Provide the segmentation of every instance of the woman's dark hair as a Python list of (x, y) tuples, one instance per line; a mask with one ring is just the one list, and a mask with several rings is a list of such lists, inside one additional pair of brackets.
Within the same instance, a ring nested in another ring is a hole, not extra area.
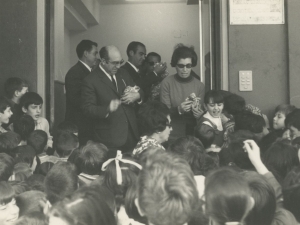
[(190, 166), (195, 176), (196, 175), (203, 175), (205, 176), (210, 170), (214, 169), (218, 166), (217, 165), (211, 156), (208, 155), (205, 151), (204, 147), (200, 141), (195, 137), (191, 136), (184, 136), (186, 137), (181, 137), (177, 139), (172, 143), (170, 145), (168, 149), (168, 150), (177, 155), (178, 155), (186, 160)]
[(247, 171), (242, 173), (243, 176), (247, 181), (255, 203), (254, 206), (248, 215), (246, 219), (246, 225), (271, 225), (275, 214), (276, 206), (276, 198), (274, 189), (271, 184), (267, 181), (265, 177), (253, 171)]
[(194, 67), (198, 64), (197, 63), (198, 58), (193, 46), (189, 47), (185, 46), (181, 43), (176, 45), (174, 51), (172, 55), (171, 61), (171, 65), (172, 67), (176, 67), (177, 64), (180, 59), (192, 58), (191, 59), (192, 63), (192, 67)]
[(80, 189), (76, 192), (70, 197), (64, 199), (64, 200), (59, 202), (52, 207), (50, 212), (50, 216), (58, 217), (62, 219), (71, 225), (81, 225), (85, 224), (92, 225), (104, 224), (115, 225), (117, 224), (116, 219), (114, 216), (114, 213), (102, 197), (100, 193), (97, 192), (95, 188), (89, 190), (89, 186), (83, 190)]
[(205, 93), (204, 99), (204, 103), (207, 104), (212, 100), (213, 103), (224, 103), (224, 98), (221, 92), (217, 90), (210, 90)]
[(277, 179), (279, 183), (283, 183), (282, 182), (286, 176), (295, 166), (299, 166), (298, 149), (289, 144), (289, 141), (284, 140), (280, 140), (271, 145), (271, 147), (267, 150), (263, 156), (263, 160), (266, 166), (274, 175)]
[(45, 178), (44, 185), (45, 183), (45, 192), (50, 203), (52, 204), (58, 201), (63, 199), (65, 196), (70, 194), (74, 192), (78, 187), (78, 177), (76, 173), (76, 170), (74, 165), (68, 162), (57, 162), (50, 170), (47, 174)]
[(293, 214), (299, 223), (300, 221), (300, 166), (296, 167), (288, 173), (284, 180), (282, 188), (283, 188), (284, 207), (288, 210), (293, 213)]
[(148, 101), (140, 107), (137, 118), (138, 125), (139, 131), (141, 136), (154, 134), (156, 132), (160, 132), (166, 129), (167, 124), (168, 120), (167, 116), (170, 115), (170, 111), (166, 105), (158, 101)]

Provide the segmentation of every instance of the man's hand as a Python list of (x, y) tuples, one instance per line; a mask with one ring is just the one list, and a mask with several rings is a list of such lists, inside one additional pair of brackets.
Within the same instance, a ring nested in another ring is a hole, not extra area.
[(182, 113), (188, 112), (191, 111), (191, 108), (193, 101), (186, 101), (182, 102), (179, 106), (179, 112)]
[(192, 108), (191, 106), (193, 114), (196, 119), (200, 118), (203, 113), (204, 113), (203, 110), (200, 109), (198, 105), (194, 106), (192, 104)]
[(121, 101), (117, 99), (113, 99), (115, 100), (111, 100), (111, 101), (108, 108), (109, 113), (115, 112), (117, 110), (121, 103)]
[(136, 92), (128, 92), (124, 94), (121, 99), (121, 103), (128, 104), (133, 103), (138, 100), (140, 99), (140, 93)]
[(154, 67), (154, 72), (158, 75), (160, 75), (164, 73), (167, 68), (167, 67), (166, 63), (158, 63), (160, 64), (156, 64)]

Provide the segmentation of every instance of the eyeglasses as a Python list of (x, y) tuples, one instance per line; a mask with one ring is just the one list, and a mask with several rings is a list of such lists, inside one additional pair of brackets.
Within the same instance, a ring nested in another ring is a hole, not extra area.
[(192, 68), (192, 64), (185, 64), (187, 65), (181, 64), (177, 64), (178, 67), (182, 69), (185, 67), (188, 69)]
[(121, 61), (111, 61), (107, 60), (107, 62), (108, 62), (115, 66), (122, 65), (124, 62), (123, 58)]

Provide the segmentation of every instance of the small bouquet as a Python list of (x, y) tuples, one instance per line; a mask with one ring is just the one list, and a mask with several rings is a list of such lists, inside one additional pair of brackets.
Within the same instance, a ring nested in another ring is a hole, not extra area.
[(129, 92), (136, 92), (134, 93), (139, 92), (140, 88), (141, 87), (139, 87), (135, 85), (136, 86), (131, 87), (133, 86), (126, 86), (125, 91), (124, 89), (124, 94), (128, 93)]
[(199, 107), (197, 108), (201, 109), (201, 105), (200, 102), (201, 98), (200, 97), (196, 97), (196, 94), (195, 93), (191, 93), (185, 100), (186, 101), (192, 101), (192, 105), (190, 105), (194, 108)]

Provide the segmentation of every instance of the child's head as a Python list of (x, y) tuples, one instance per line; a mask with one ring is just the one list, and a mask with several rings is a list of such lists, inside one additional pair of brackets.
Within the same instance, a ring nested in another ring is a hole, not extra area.
[(243, 111), (245, 107), (246, 103), (244, 98), (236, 94), (232, 94), (227, 96), (224, 98), (224, 111), (225, 111), (229, 114), (233, 115), (233, 116)]
[(16, 204), (15, 195), (14, 191), (9, 183), (5, 181), (1, 181), (0, 184), (0, 208), (1, 206), (0, 215), (0, 224), (5, 225), (9, 225), (14, 224), (14, 222), (18, 219), (19, 215), (19, 209), (17, 205)]
[(78, 127), (73, 123), (69, 121), (64, 121), (59, 124), (58, 125), (56, 131), (58, 133), (62, 131), (63, 131), (75, 134), (77, 137), (78, 135)]
[(207, 110), (212, 117), (216, 118), (220, 117), (221, 114), (224, 106), (224, 100), (223, 96), (219, 91), (215, 90), (211, 90), (207, 92), (206, 93), (204, 99), (204, 105)]
[(73, 150), (79, 147), (79, 143), (78, 138), (75, 134), (64, 131), (62, 131), (57, 134), (55, 142), (56, 151), (60, 158), (68, 158), (71, 154)]
[(300, 221), (300, 167), (298, 166), (289, 172), (284, 180), (282, 188), (283, 188), (282, 192), (283, 192), (284, 203), (284, 207), (288, 210), (293, 213), (293, 214), (299, 223)]
[(34, 131), (30, 133), (28, 138), (27, 140), (27, 144), (33, 147), (36, 152), (36, 155), (43, 153), (47, 145), (48, 137), (46, 132), (42, 130), (34, 130)]
[(205, 209), (206, 213), (215, 224), (224, 224), (228, 222), (232, 222), (243, 223), (248, 214), (252, 208), (254, 203), (249, 187), (245, 179), (237, 172), (231, 169), (222, 168), (213, 172), (206, 177), (205, 184)]
[(195, 128), (194, 133), (195, 137), (199, 139), (203, 145), (205, 149), (209, 148), (213, 143), (215, 138), (215, 134), (213, 129), (207, 129), (207, 127), (205, 127), (210, 125), (202, 124), (198, 124)]
[(20, 102), (20, 106), (25, 114), (30, 115), (35, 121), (39, 119), (41, 113), (43, 102), (43, 101), (42, 97), (38, 94), (34, 92), (27, 92), (21, 97)]
[(128, 157), (122, 155), (120, 151), (117, 151), (117, 155), (116, 158), (108, 159), (102, 166), (102, 171), (104, 171), (104, 178), (103, 182), (104, 186), (108, 188), (113, 193), (116, 198), (116, 202), (118, 209), (120, 205), (124, 204), (124, 198), (128, 188), (135, 183), (138, 175), (142, 167), (137, 163), (135, 159)]
[(21, 138), (20, 135), (14, 132), (9, 131), (1, 134), (0, 135), (0, 152), (2, 152), (6, 153), (10, 155), (13, 155), (13, 149), (17, 147), (20, 143), (21, 142)]
[(290, 129), (289, 130), (291, 139), (296, 139), (294, 138), (300, 137), (300, 109), (295, 109), (295, 110), (286, 116), (285, 123), (286, 128)]
[(31, 176), (32, 176), (33, 172), (32, 170), (27, 163), (23, 162), (18, 162), (20, 163), (16, 163), (14, 167), (14, 180), (19, 181), (24, 181)]
[(276, 198), (274, 189), (265, 177), (253, 171), (242, 172), (243, 177), (245, 178), (248, 183), (255, 203), (253, 208), (250, 212), (246, 219), (246, 225), (271, 225), (275, 214), (276, 206)]
[(195, 176), (196, 175), (204, 175), (204, 176), (212, 169), (216, 168), (217, 166), (213, 159), (207, 154), (206, 153), (204, 148), (202, 144), (197, 138), (191, 136), (187, 136), (185, 137), (181, 137), (176, 140), (169, 146), (168, 150), (177, 155), (183, 158), (187, 161), (191, 168)]
[(22, 115), (21, 117), (17, 118), (15, 122), (13, 124), (14, 132), (18, 133), (23, 141), (27, 141), (28, 138), (31, 133), (32, 132), (33, 132), (35, 128), (35, 124), (33, 119), (31, 116), (27, 115)]
[[(82, 224), (95, 225), (103, 224), (112, 225), (117, 225), (117, 221), (114, 215), (114, 213), (108, 205), (105, 198), (100, 194), (104, 194), (97, 191), (92, 187), (86, 187), (81, 191), (80, 189), (70, 196), (59, 202), (52, 207), (49, 216), (49, 225), (65, 224), (66, 225)], [(88, 189), (93, 188), (90, 190)]]
[(107, 160), (107, 156), (108, 150), (106, 146), (100, 143), (97, 143), (92, 141), (88, 141), (86, 145), (81, 148), (77, 159), (76, 160), (75, 164), (80, 172), (83, 173), (91, 175), (100, 175), (101, 173), (102, 164)]
[(249, 111), (243, 111), (243, 112), (236, 115), (235, 118), (235, 131), (240, 130), (248, 130), (255, 134), (258, 140), (259, 140), (263, 137), (269, 133), (267, 129), (265, 121), (263, 117), (259, 115), (254, 114)]
[(50, 203), (53, 204), (56, 202), (61, 200), (66, 196), (74, 192), (78, 187), (78, 177), (76, 173), (76, 169), (74, 165), (68, 162), (57, 162), (50, 170), (47, 174), (45, 178), (44, 185), (45, 183), (45, 192)]
[(140, 214), (146, 216), (150, 224), (160, 225), (163, 224), (181, 225), (188, 222), (192, 217), (198, 203), (198, 193), (194, 176), (187, 162), (183, 159), (166, 152), (162, 152), (155, 154), (149, 155), (140, 173), (138, 180), (138, 195), (135, 202), (139, 210)]
[(12, 176), (14, 168), (14, 159), (12, 157), (5, 153), (0, 153), (0, 181), (8, 181), (11, 176)]
[(278, 106), (277, 106), (275, 110), (275, 115), (273, 119), (273, 128), (276, 130), (284, 129), (285, 127), (285, 122), (286, 116), (292, 112), (295, 108), (295, 106), (287, 104), (283, 104)]
[(280, 183), (281, 183), (289, 171), (291, 171), (293, 167), (298, 166), (299, 166), (298, 149), (292, 146), (288, 141), (284, 140), (279, 140), (281, 141), (277, 141), (264, 153), (263, 158), (264, 162), (267, 167), (274, 175)]
[(44, 192), (44, 184), (45, 176), (44, 176), (40, 174), (34, 174), (32, 175), (26, 179), (26, 183), (30, 189), (31, 190), (35, 190), (39, 191)]
[(17, 220), (15, 224), (16, 225), (48, 225), (48, 220), (45, 214), (41, 212), (31, 212), (33, 213), (29, 213), (25, 215), (24, 215)]
[(5, 124), (9, 123), (9, 120), (13, 113), (12, 113), (10, 104), (9, 102), (5, 97), (1, 96), (0, 99), (0, 126), (1, 124)]
[(29, 213), (38, 212), (43, 212), (43, 208), (41, 207), (40, 202), (42, 199), (46, 197), (45, 193), (41, 192), (42, 191), (30, 190), (32, 191), (27, 191), (22, 193), (16, 197), (16, 202), (20, 210), (19, 215), (21, 217)]
[(20, 78), (16, 77), (13, 77), (9, 78), (5, 81), (4, 86), (5, 93), (7, 97), (8, 98), (12, 100), (15, 99), (18, 101), (27, 91), (28, 93), (28, 85), (25, 81)]

